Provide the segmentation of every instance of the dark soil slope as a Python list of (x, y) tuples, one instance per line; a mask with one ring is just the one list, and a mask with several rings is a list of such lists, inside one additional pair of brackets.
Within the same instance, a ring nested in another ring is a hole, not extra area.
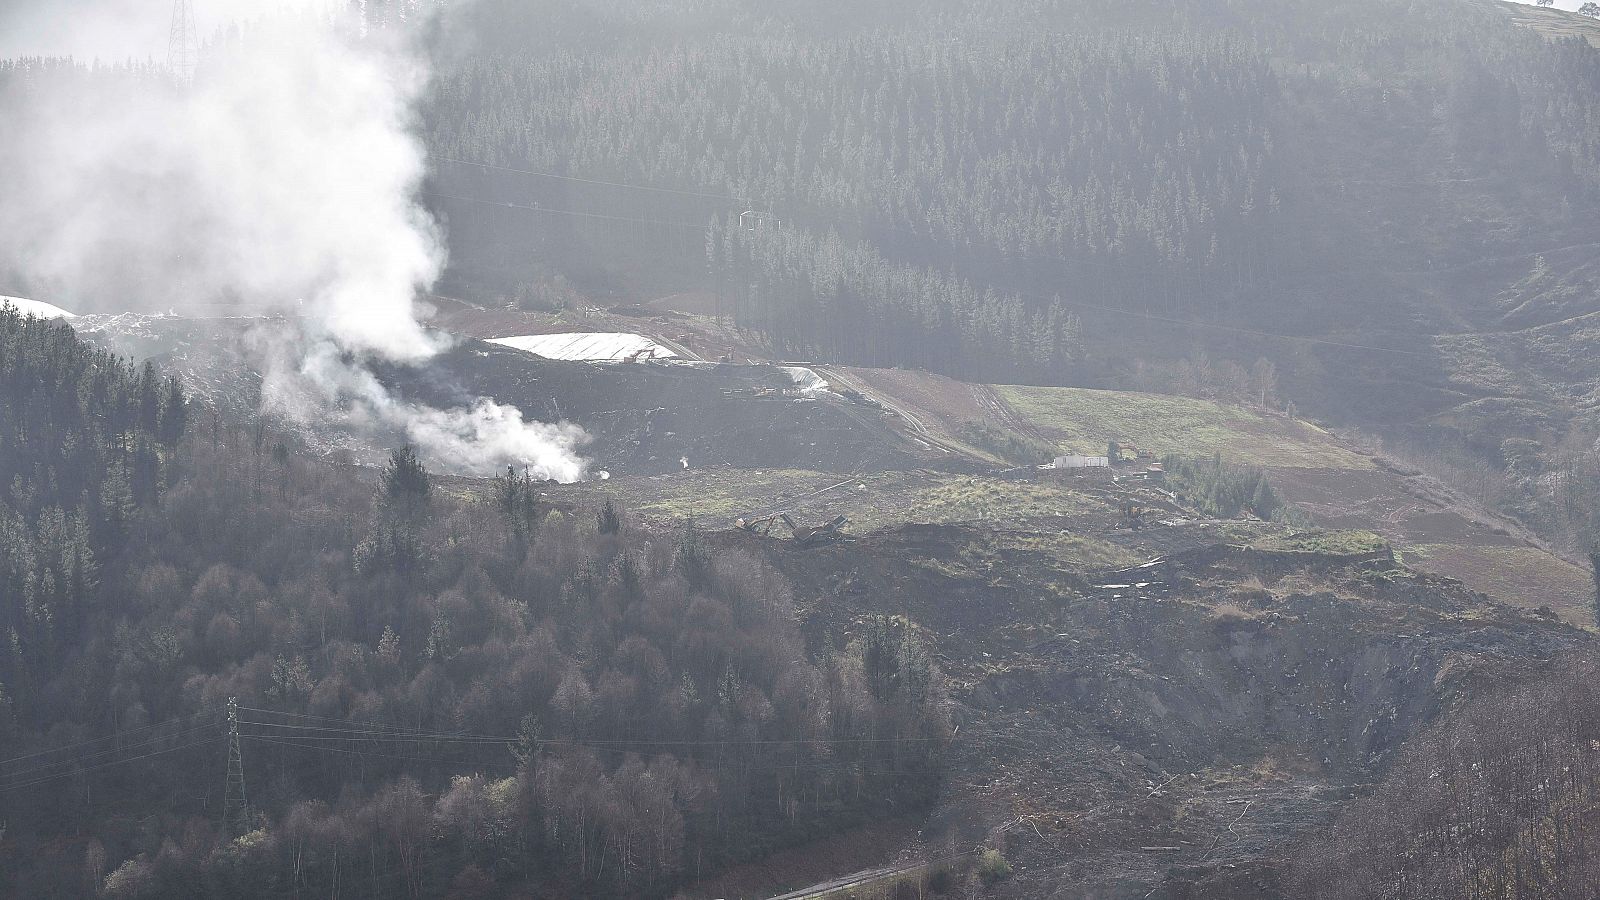
[[(1049, 555), (1018, 549), (998, 534), (974, 528), (921, 526), (809, 551), (776, 542), (758, 544), (796, 582), (813, 642), (844, 642), (865, 614), (905, 615), (933, 640), (948, 676), (959, 725), (943, 801), (925, 836), (931, 846), (996, 841), (1018, 869), (999, 895), (1024, 897), (1277, 896), (1278, 855), (1305, 829), (1329, 819), (1345, 799), (1379, 777), (1403, 742), (1478, 684), (1537, 669), (1585, 635), (1539, 614), (1499, 607), (1453, 582), (1398, 567), (1383, 553), (1264, 552), (1216, 544), (1170, 555), (1158, 563), (1112, 572), (1075, 571)], [(739, 534), (727, 539), (744, 547), (756, 540)]]

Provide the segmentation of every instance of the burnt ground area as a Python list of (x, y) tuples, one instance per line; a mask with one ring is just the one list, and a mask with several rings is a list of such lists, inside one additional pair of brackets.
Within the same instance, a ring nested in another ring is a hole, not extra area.
[(526, 415), (544, 420), (569, 420), (583, 427), (594, 440), (584, 449), (596, 466), (618, 474), (650, 475), (682, 470), (682, 458), (693, 467), (792, 468), (831, 472), (889, 471), (939, 463), (893, 427), (890, 414), (823, 392), (799, 394), (789, 374), (779, 367), (763, 365), (651, 363), (601, 364), (547, 360), (503, 346), (468, 341), (417, 369), (387, 369), (382, 377), (406, 398), (443, 406), (461, 405), (480, 395), (518, 407)]
[[(373, 365), (374, 373), (399, 398), (443, 408), (467, 407), (479, 396), (517, 407), (528, 419), (573, 421), (593, 438), (582, 450), (594, 466), (618, 475), (654, 475), (682, 471), (685, 458), (691, 467), (786, 468), (842, 473), (896, 471), (925, 466), (961, 465), (907, 438), (891, 413), (823, 391), (802, 394), (788, 372), (773, 365), (694, 363), (599, 364), (550, 360), (517, 350), (469, 339), (420, 366)], [(262, 376), (271, 357), (295, 339), (297, 324), (289, 319), (256, 318), (200, 319), (127, 315), (89, 318), (74, 325), (88, 340), (138, 360), (151, 359), (178, 376), (195, 395), (210, 400), (232, 419), (253, 420), (261, 406)], [(301, 431), (315, 449), (347, 451), (360, 461), (373, 461), (405, 439), (399, 434), (352, 433), (333, 422), (311, 422)]]
[(1588, 636), (1539, 613), (1500, 606), (1450, 580), (1397, 566), (1385, 551), (1354, 553), (1276, 552), (1213, 544), (1177, 551), (1151, 564), (1108, 571), (1084, 570), (979, 526), (908, 526), (809, 551), (735, 532), (717, 540), (770, 559), (794, 581), (810, 641), (842, 647), (869, 614), (904, 616), (924, 633), (949, 679), (956, 725), (942, 798), (923, 833), (928, 849), (996, 841), (1017, 868), (1000, 897), (1276, 897), (1276, 868), (1300, 837), (1335, 814), (1342, 801), (1375, 782), (1400, 744), (1478, 682), (1527, 672)]

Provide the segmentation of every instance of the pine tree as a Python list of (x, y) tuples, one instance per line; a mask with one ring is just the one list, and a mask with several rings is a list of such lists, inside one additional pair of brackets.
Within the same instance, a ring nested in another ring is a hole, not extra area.
[(382, 474), (382, 488), (385, 501), (391, 505), (403, 508), (415, 508), (425, 506), (430, 498), (432, 488), (431, 477), (412, 446), (408, 444), (391, 451), (390, 459)]

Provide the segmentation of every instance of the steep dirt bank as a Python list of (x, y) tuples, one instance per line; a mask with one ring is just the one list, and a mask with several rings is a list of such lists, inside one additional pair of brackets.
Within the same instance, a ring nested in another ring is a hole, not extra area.
[(902, 614), (925, 631), (949, 677), (957, 724), (945, 793), (922, 839), (929, 848), (991, 840), (1003, 846), (1018, 870), (998, 895), (1024, 897), (1274, 896), (1271, 860), (1307, 828), (1326, 820), (1351, 793), (1374, 781), (1397, 746), (1479, 680), (1525, 673), (1586, 636), (1539, 614), (1501, 607), (1447, 579), (1412, 572), (1377, 554), (1270, 553), (1215, 546), (1172, 555), (1157, 565), (1111, 572), (1075, 571), (1049, 555), (1009, 549), (983, 529), (952, 527), (911, 527), (809, 552), (729, 534), (725, 542), (769, 555), (798, 585), (811, 641), (842, 645), (867, 613)]

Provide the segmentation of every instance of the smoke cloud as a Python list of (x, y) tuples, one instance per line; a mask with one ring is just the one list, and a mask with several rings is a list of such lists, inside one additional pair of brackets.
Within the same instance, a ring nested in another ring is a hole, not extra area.
[[(164, 60), (168, 44), (171, 0), (8, 0), (0, 5), (0, 59), (34, 56), (71, 57), (83, 61)], [(193, 0), (192, 9), (199, 32), (212, 35), (230, 26), (281, 14), (332, 10), (340, 0)]]
[[(60, 68), (38, 63), (0, 75), (0, 255), (35, 295), (78, 312), (164, 311), (297, 316), (301, 340), (277, 344), (266, 365), (263, 393), (266, 409), (307, 423), (336, 416), (351, 428), (405, 434), (432, 462), (473, 475), (526, 465), (536, 476), (575, 481), (583, 474), (578, 427), (524, 421), (518, 410), (482, 398), (452, 410), (425, 407), (396, 398), (369, 372), (368, 361), (419, 364), (448, 348), (450, 339), (422, 325), (418, 299), (437, 279), (445, 259), (437, 226), (414, 199), (426, 169), (423, 150), (413, 132), (416, 105), (428, 83), (428, 67), (405, 29), (366, 32), (345, 17), (305, 13), (270, 17), (210, 47), (192, 84), (180, 83), (158, 67)], [(70, 7), (83, 35), (112, 33), (127, 16), (127, 0), (52, 0)]]

